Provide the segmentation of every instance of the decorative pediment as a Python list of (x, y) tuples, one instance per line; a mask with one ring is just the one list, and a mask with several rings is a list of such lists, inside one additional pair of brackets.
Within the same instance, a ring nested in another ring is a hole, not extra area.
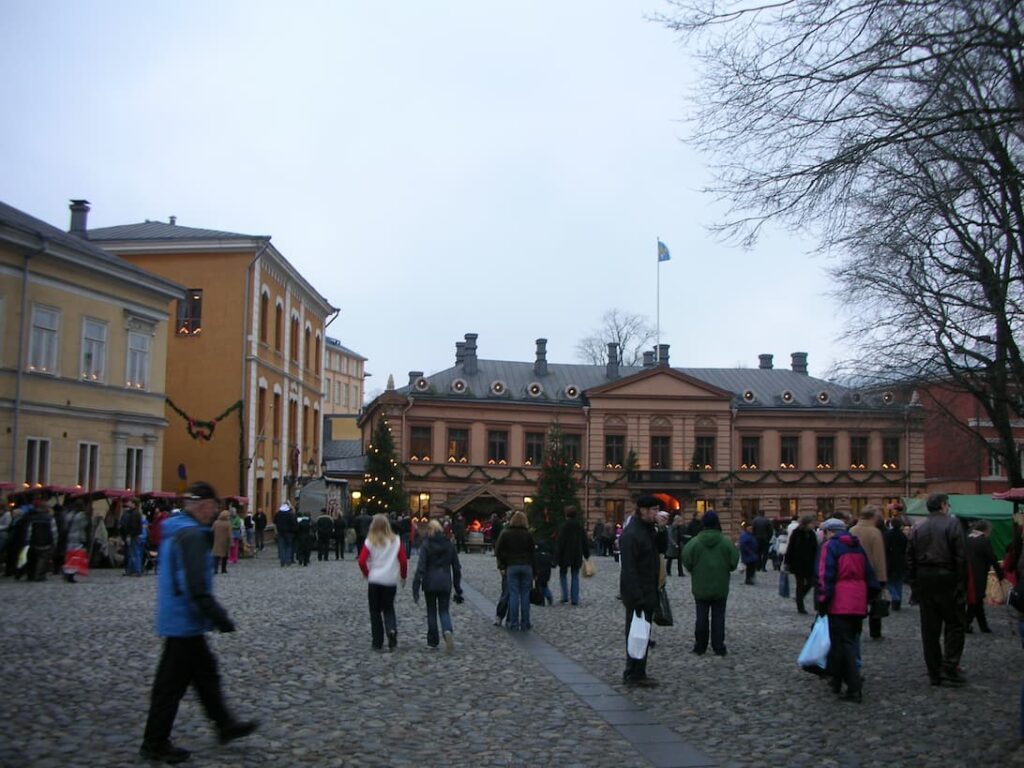
[(592, 399), (596, 397), (621, 398), (663, 398), (717, 400), (731, 400), (732, 394), (675, 370), (664, 366), (659, 366), (588, 390), (585, 394)]
[(650, 420), (650, 427), (653, 429), (671, 429), (672, 425), (670, 420), (663, 416), (653, 416)]

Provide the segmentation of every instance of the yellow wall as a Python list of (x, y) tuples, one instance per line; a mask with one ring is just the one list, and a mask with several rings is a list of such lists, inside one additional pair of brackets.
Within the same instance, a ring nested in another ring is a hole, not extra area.
[[(145, 448), (145, 465), (158, 468), (162, 457), (166, 347), (165, 301), (158, 295), (126, 279), (109, 276), (99, 269), (78, 266), (45, 254), (31, 257), (26, 309), (24, 360), (28, 361), (33, 307), (39, 305), (59, 311), (57, 366), (52, 372), (22, 374), (18, 444), (12, 453), (13, 428), (23, 290), (22, 256), (0, 245), (0, 400), (10, 405), (0, 405), (0, 479), (24, 481), (25, 444), (28, 437), (50, 440), (48, 483), (72, 485), (77, 481), (79, 441), (99, 445), (99, 487), (108, 487), (123, 478), (126, 447)], [(138, 316), (152, 318), (147, 389), (143, 391), (125, 387), (128, 326)], [(104, 323), (107, 331), (104, 375), (99, 381), (83, 381), (81, 366), (83, 320), (87, 317)], [(159, 472), (155, 470), (143, 482), (147, 491), (159, 485)]]

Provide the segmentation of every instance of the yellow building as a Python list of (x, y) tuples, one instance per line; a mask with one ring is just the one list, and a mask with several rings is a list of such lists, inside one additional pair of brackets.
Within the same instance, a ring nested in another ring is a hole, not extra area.
[[(0, 202), (0, 425), (0, 476), (12, 482), (102, 488), (129, 488), (142, 492), (160, 487), (166, 419), (164, 413), (168, 303), (185, 295), (182, 286), (132, 265), (83, 240)], [(84, 201), (72, 201), (72, 222), (83, 221), (88, 208)]]
[(168, 429), (162, 473), (164, 488), (173, 490), (198, 477), (212, 482), (222, 495), (237, 494), (252, 499), (252, 507), (272, 512), (305, 479), (319, 474), (321, 462), (322, 365), (326, 319), (336, 311), (271, 244), (269, 237), (178, 226), (173, 216), (169, 222), (147, 222), (88, 230), (89, 240), (142, 268), (187, 286), (187, 296), (171, 307), (173, 324), (168, 331)]
[(546, 339), (538, 339), (534, 363), (479, 358), (475, 333), (456, 344), (455, 366), (432, 374), (411, 370), (407, 386), (388, 390), (368, 404), (360, 420), (366, 445), (379, 418), (388, 419), (403, 468), (409, 509), (419, 514), (463, 513), (468, 518), (485, 519), (493, 510), (528, 507), (538, 485), (549, 426), (557, 423), (578, 470), (579, 494), (588, 524), (623, 521), (641, 494), (659, 494), (665, 508), (689, 514), (715, 508), (728, 531), (763, 511), (768, 517), (856, 512), (868, 504), (886, 504), (924, 488), (923, 428), (920, 410), (900, 404), (891, 393), (864, 393), (808, 375), (806, 353), (793, 353), (790, 368), (774, 368), (773, 355), (762, 355), (758, 368), (671, 368), (667, 345), (646, 354), (642, 367), (620, 366), (612, 344), (606, 366), (547, 363)]

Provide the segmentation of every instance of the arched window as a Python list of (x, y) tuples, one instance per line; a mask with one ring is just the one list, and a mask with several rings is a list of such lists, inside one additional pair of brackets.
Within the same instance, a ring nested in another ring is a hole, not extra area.
[(269, 294), (265, 289), (261, 294), (260, 298), (259, 313), (259, 341), (266, 344), (268, 340), (268, 326), (269, 320), (268, 316), (269, 302)]
[(322, 365), (321, 337), (319, 332), (317, 332), (315, 340), (314, 366), (315, 372), (317, 376), (321, 375)]
[(303, 367), (307, 370), (311, 368), (311, 327), (307, 324), (304, 331), (303, 358)]
[(277, 352), (282, 352), (283, 336), (283, 321), (284, 309), (281, 303), (276, 303), (275, 324), (275, 342), (274, 347)]
[(290, 355), (293, 362), (298, 363), (299, 359), (300, 327), (300, 322), (298, 316), (296, 315), (292, 317), (291, 324), (290, 347), (291, 345)]

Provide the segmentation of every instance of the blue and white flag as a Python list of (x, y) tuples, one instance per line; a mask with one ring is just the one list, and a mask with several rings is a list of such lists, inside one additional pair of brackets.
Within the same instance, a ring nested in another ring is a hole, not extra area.
[(658, 262), (669, 261), (671, 257), (668, 247), (659, 239), (657, 242), (657, 246)]

